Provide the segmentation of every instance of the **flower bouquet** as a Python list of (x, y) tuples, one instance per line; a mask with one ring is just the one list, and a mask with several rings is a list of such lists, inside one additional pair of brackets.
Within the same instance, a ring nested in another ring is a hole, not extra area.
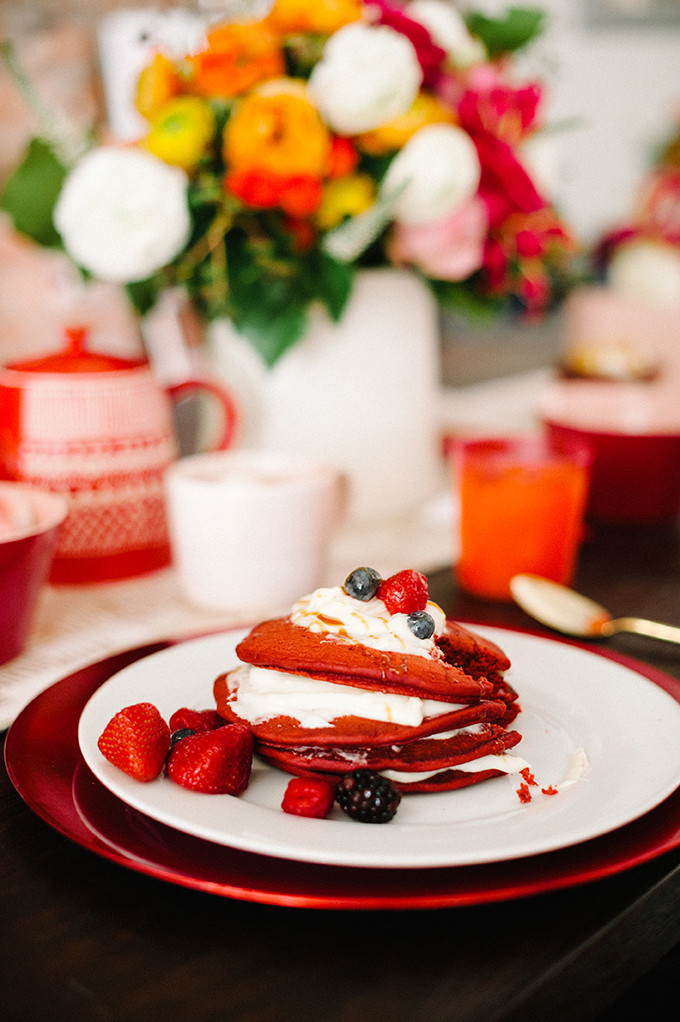
[(680, 303), (680, 124), (661, 149), (637, 189), (632, 213), (622, 225), (606, 232), (594, 248), (592, 259), (595, 276), (620, 292), (663, 308), (676, 309)]
[(149, 128), (135, 144), (72, 142), (50, 129), (32, 143), (24, 161), (7, 183), (0, 204), (20, 231), (45, 244), (61, 246), (87, 275), (124, 284), (137, 311), (147, 314), (165, 288), (183, 287), (203, 321), (228, 317), (270, 366), (304, 335), (310, 306), (320, 301), (335, 322), (341, 318), (359, 268), (394, 266), (411, 268), (431, 285), (439, 300), (469, 313), (485, 314), (509, 307), (539, 317), (562, 292), (575, 244), (531, 169), (530, 146), (543, 127), (540, 84), (514, 81), (512, 56), (542, 30), (542, 13), (514, 8), (501, 18), (459, 12), (443, 0), (416, 0), (398, 7), (389, 0), (276, 0), (265, 17), (206, 25), (200, 41), (182, 52), (158, 51), (140, 76), (135, 101)]

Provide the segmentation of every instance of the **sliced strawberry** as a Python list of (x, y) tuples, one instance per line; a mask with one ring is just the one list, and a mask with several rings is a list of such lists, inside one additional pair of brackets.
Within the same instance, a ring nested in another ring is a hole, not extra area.
[(169, 724), (171, 732), (185, 729), (189, 729), (197, 733), (215, 729), (223, 726), (226, 722), (214, 709), (198, 710), (182, 707), (174, 712), (169, 719)]
[(386, 608), (390, 614), (401, 613), (409, 614), (425, 609), (428, 598), (428, 587), (427, 578), (421, 573), (411, 569), (398, 572), (382, 582), (378, 588), (376, 595), (385, 603)]
[(170, 729), (155, 706), (147, 701), (123, 708), (110, 720), (98, 740), (98, 748), (107, 760), (127, 774), (139, 781), (148, 782), (158, 777), (163, 768), (170, 744)]
[(181, 786), (204, 793), (240, 795), (248, 785), (252, 766), (253, 738), (249, 729), (238, 724), (228, 724), (216, 729), (188, 736), (173, 746), (166, 764), (166, 775)]
[(290, 814), (316, 818), (325, 818), (333, 806), (335, 794), (335, 783), (319, 778), (297, 777), (291, 780), (286, 789), (281, 805), (283, 811)]

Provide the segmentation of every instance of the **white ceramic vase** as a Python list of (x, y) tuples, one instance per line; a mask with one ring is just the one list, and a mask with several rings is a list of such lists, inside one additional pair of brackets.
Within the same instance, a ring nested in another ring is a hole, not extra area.
[(408, 271), (388, 268), (360, 271), (342, 321), (335, 325), (321, 307), (314, 307), (306, 336), (269, 369), (227, 320), (211, 324), (207, 347), (213, 369), (241, 402), (243, 419), (240, 445), (264, 450), (298, 452), (326, 460), (342, 469), (349, 480), (349, 516), (357, 521), (404, 515), (425, 503), (437, 490), (441, 471), (438, 438), (439, 335), (436, 303), (427, 286)]

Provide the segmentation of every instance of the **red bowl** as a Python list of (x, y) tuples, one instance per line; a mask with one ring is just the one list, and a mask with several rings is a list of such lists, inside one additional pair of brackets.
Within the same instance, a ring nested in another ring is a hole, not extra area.
[(20, 654), (25, 648), (41, 588), (46, 582), (57, 545), (59, 529), (68, 511), (68, 505), (65, 497), (35, 489), (25, 484), (13, 482), (0, 482), (0, 499), (12, 502), (18, 498), (32, 509), (32, 522), (13, 531), (0, 541), (0, 664), (4, 664)]
[(659, 524), (674, 520), (680, 512), (680, 434), (632, 434), (591, 430), (544, 419), (547, 432), (556, 438), (585, 441), (591, 449), (592, 457), (591, 479), (587, 515), (595, 520), (635, 524)]

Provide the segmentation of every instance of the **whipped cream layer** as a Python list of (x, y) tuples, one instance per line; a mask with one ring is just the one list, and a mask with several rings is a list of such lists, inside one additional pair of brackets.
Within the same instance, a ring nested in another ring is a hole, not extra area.
[(391, 780), (404, 783), (413, 783), (429, 779), (449, 770), (461, 771), (471, 773), (479, 773), (490, 770), (495, 770), (509, 775), (518, 773), (531, 765), (521, 757), (504, 753), (493, 755), (487, 755), (435, 771), (418, 771), (409, 772), (384, 769), (380, 771), (382, 775)]
[(446, 619), (444, 613), (438, 605), (431, 601), (427, 603), (425, 610), (433, 617), (435, 625), (434, 637), (419, 640), (408, 626), (408, 615), (403, 613), (390, 614), (383, 601), (375, 597), (367, 601), (361, 601), (347, 595), (341, 586), (318, 589), (294, 603), (291, 615), (292, 623), (316, 633), (327, 633), (346, 641), (359, 643), (381, 651), (390, 651), (422, 656), (437, 655), (435, 637), (443, 631)]
[(295, 718), (303, 728), (329, 727), (339, 717), (350, 716), (414, 727), (420, 725), (424, 720), (460, 709), (462, 705), (394, 693), (383, 693), (373, 689), (364, 689), (270, 669), (245, 665), (235, 670), (238, 688), (231, 705), (235, 713), (253, 725), (280, 716)]

